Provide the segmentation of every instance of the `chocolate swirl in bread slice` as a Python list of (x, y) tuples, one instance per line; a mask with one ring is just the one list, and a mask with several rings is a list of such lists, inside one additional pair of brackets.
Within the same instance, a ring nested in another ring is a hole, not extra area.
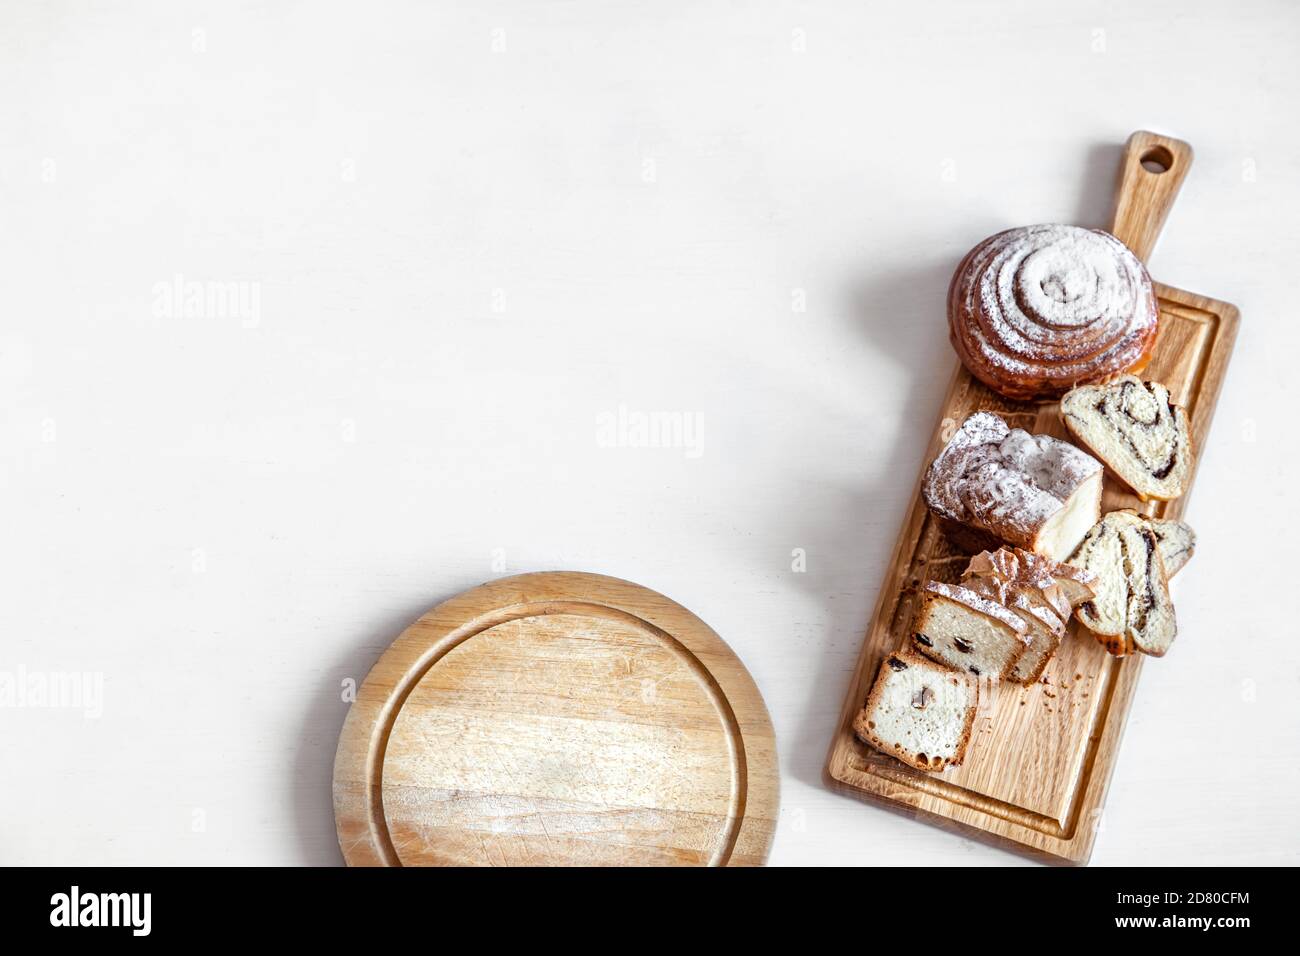
[(1185, 411), (1171, 401), (1167, 387), (1157, 382), (1147, 382), (1130, 375), (1105, 385), (1076, 387), (1063, 397), (1060, 408), (1068, 429), (1144, 500), (1170, 500), (1182, 494), (1194, 462)]
[(1195, 533), (1189, 525), (1182, 521), (1171, 519), (1146, 519), (1156, 537), (1161, 557), (1167, 577), (1171, 578), (1181, 570), (1194, 554), (1196, 543)]
[(1088, 534), (1069, 562), (1096, 574), (1095, 597), (1081, 604), (1076, 612), (1079, 619), (1113, 655), (1120, 656), (1136, 651), (1153, 656), (1163, 656), (1176, 637), (1177, 628), (1173, 605), (1168, 592), (1167, 577), (1155, 531), (1144, 518), (1130, 511), (1116, 511), (1105, 516)]

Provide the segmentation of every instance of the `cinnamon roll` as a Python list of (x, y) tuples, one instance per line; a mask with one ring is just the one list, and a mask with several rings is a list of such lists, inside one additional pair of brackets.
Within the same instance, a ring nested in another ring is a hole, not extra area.
[(948, 305), (951, 342), (971, 374), (999, 393), (1013, 399), (1056, 398), (1075, 384), (1099, 382), (1146, 366), (1155, 341), (1158, 313), (1150, 278), (1141, 261), (1115, 237), (1101, 230), (1050, 224), (1011, 229), (987, 238), (964, 257), (951, 282)]

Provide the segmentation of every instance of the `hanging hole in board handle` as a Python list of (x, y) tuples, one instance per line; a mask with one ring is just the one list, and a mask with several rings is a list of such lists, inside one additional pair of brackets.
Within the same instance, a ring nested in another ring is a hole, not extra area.
[(1156, 145), (1149, 149), (1140, 156), (1140, 163), (1144, 169), (1153, 174), (1162, 174), (1168, 171), (1174, 166), (1174, 156), (1168, 148), (1162, 145)]
[(1128, 138), (1121, 165), (1118, 197), (1111, 232), (1133, 251), (1140, 260), (1147, 262), (1175, 198), (1192, 165), (1193, 153), (1189, 143), (1148, 131), (1137, 131)]

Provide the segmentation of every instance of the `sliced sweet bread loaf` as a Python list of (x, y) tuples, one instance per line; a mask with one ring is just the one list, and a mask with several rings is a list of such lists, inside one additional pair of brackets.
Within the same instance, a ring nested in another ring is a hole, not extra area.
[(1147, 520), (1157, 539), (1159, 549), (1167, 577), (1171, 578), (1181, 570), (1194, 554), (1196, 543), (1195, 531), (1185, 522), (1173, 519), (1156, 519), (1152, 518)]
[(1020, 657), (1033, 641), (1029, 626), (1015, 611), (966, 587), (930, 581), (925, 588), (924, 599), (914, 626), (913, 643), (922, 654), (961, 672), (997, 679), (1007, 678)]
[(1157, 382), (1147, 382), (1128, 374), (1108, 384), (1075, 387), (1063, 397), (1060, 404), (1061, 413), (1069, 430), (1144, 500), (1169, 500), (1182, 495), (1194, 461), (1185, 410), (1172, 402), (1167, 387)]
[(984, 593), (991, 590), (1004, 604), (1007, 593), (1028, 588), (1038, 591), (1051, 607), (1055, 609), (1063, 621), (1068, 620), (1076, 605), (1093, 596), (1095, 577), (1087, 570), (1020, 549), (1005, 548), (983, 552), (971, 558), (961, 580), (964, 585)]
[(1176, 637), (1177, 628), (1174, 608), (1168, 592), (1167, 579), (1156, 534), (1147, 520), (1131, 511), (1122, 510), (1108, 513), (1087, 535), (1070, 561), (1097, 575), (1096, 597), (1081, 604), (1077, 611), (1079, 619), (1113, 655), (1120, 656), (1136, 651), (1153, 656), (1163, 656)]
[(1010, 606), (1028, 625), (1032, 641), (1030, 645), (1014, 664), (1008, 679), (1019, 684), (1028, 685), (1036, 682), (1059, 647), (1066, 633), (1066, 623), (1061, 620), (1054, 608), (1030, 591), (1015, 595)]
[[(1046, 562), (1049, 566), (1045, 570), (1052, 580), (1071, 611), (1081, 603), (1093, 597), (1095, 593), (1096, 576), (1086, 569), (1064, 562)], [(1038, 557), (1030, 554), (1030, 558)], [(1068, 621), (1068, 611), (1065, 616)]]
[(949, 525), (964, 526), (1016, 546), (1059, 560), (1069, 555), (1099, 516), (1103, 469), (1099, 461), (1068, 443), (1049, 436), (1011, 428), (1002, 418), (989, 412), (977, 412), (968, 417), (927, 470), (923, 483), (923, 494), (929, 508)]
[(1028, 626), (1032, 640), (1030, 646), (1014, 665), (1009, 679), (1026, 685), (1037, 681), (1063, 639), (1069, 618), (1078, 604), (1094, 595), (1094, 576), (1086, 570), (1063, 564), (1021, 549), (1002, 548), (997, 551), (978, 554), (971, 559), (962, 580), (963, 585), (997, 601), (1017, 613)]
[(961, 762), (970, 739), (978, 700), (978, 684), (972, 677), (947, 669), (913, 653), (902, 651), (885, 659), (863, 709), (854, 721), (853, 728), (859, 739), (878, 750), (920, 770), (937, 771)]

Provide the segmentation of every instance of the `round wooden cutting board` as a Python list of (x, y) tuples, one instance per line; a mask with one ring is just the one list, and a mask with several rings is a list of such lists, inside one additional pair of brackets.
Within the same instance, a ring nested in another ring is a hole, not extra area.
[(586, 573), (550, 572), (503, 578), (456, 596), (424, 615), (392, 644), (368, 674), (346, 719), (335, 760), (333, 787), (337, 830), (343, 855), (350, 865), (754, 865), (766, 861), (778, 808), (778, 772), (773, 731), (762, 698), (744, 666), (718, 635), (690, 612), (660, 594), (619, 579)]

